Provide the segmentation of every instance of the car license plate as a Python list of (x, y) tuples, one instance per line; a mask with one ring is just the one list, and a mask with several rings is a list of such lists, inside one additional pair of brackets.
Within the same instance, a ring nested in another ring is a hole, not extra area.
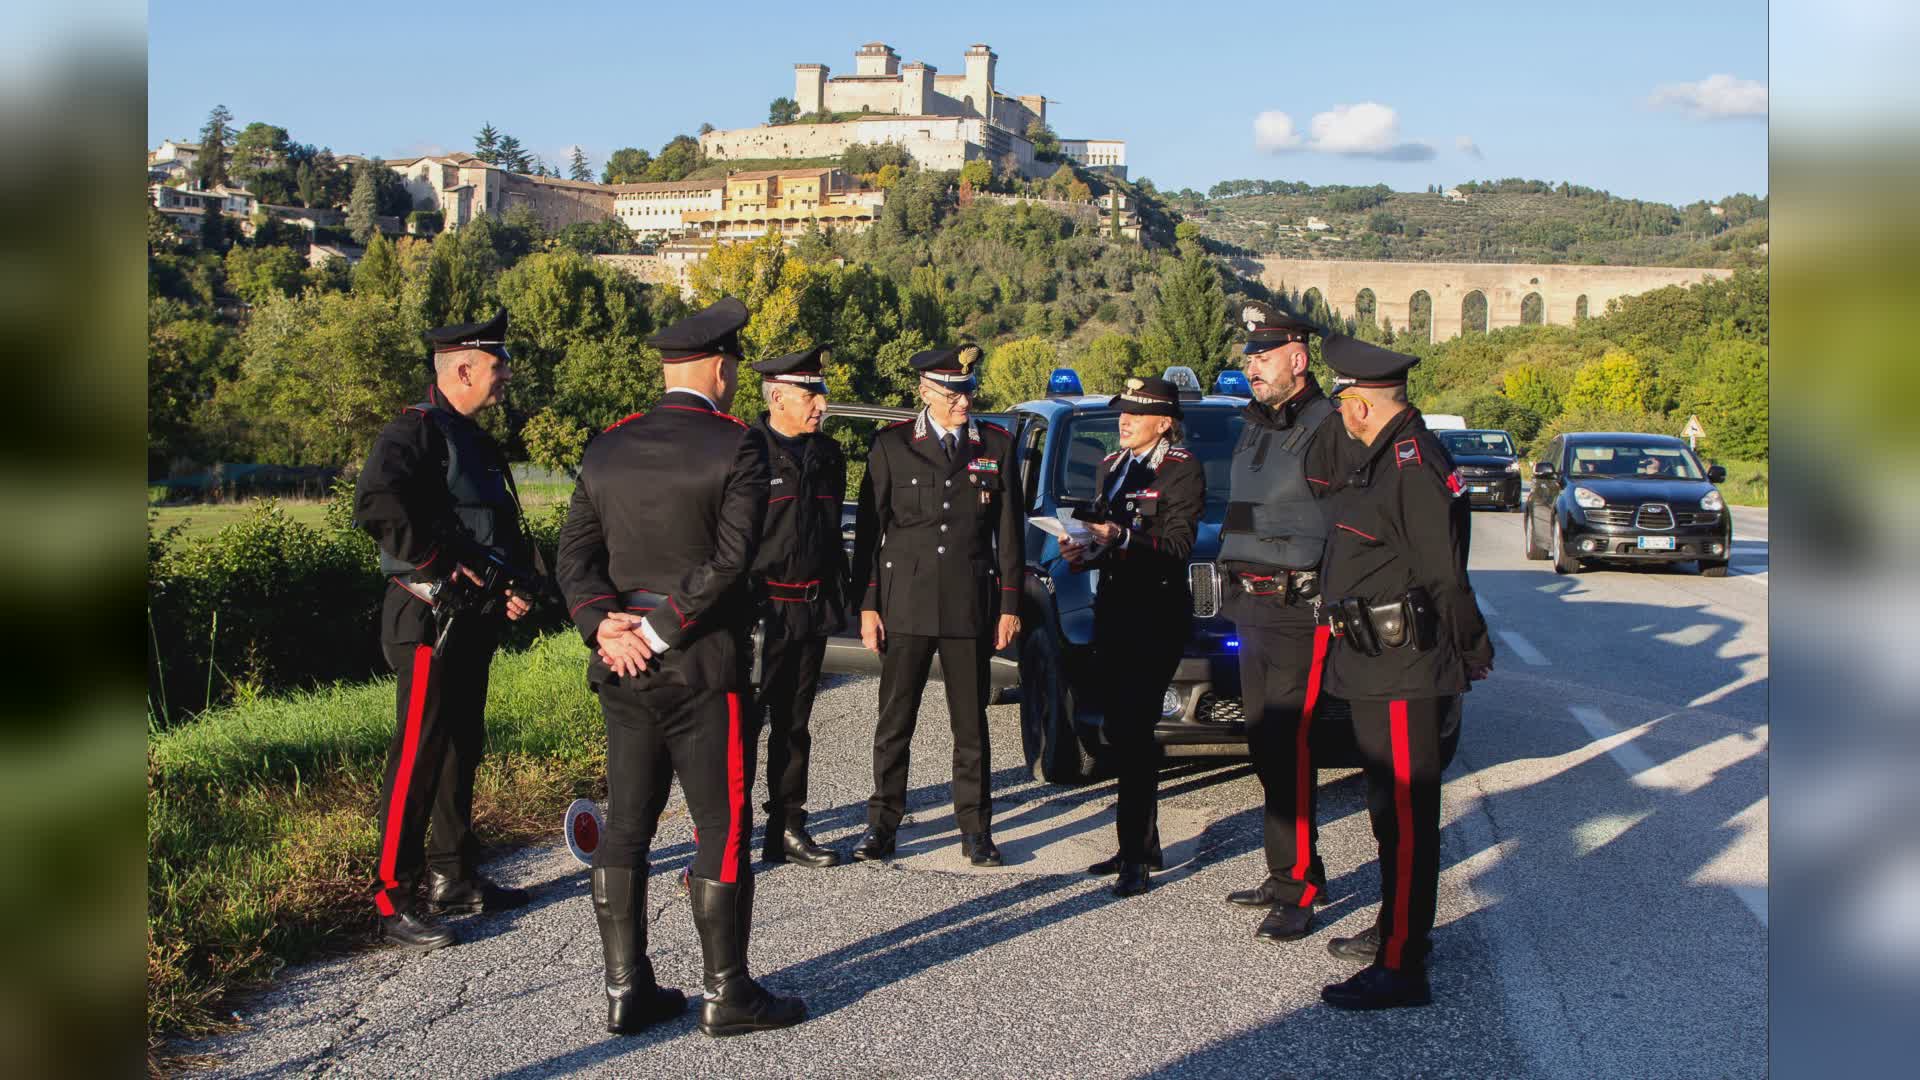
[(1483, 484), (1473, 484), (1469, 486), (1469, 493), (1487, 493), (1490, 489), (1489, 485)]
[(1642, 550), (1664, 550), (1668, 551), (1675, 550), (1676, 546), (1675, 538), (1670, 536), (1640, 536), (1637, 541), (1638, 547)]

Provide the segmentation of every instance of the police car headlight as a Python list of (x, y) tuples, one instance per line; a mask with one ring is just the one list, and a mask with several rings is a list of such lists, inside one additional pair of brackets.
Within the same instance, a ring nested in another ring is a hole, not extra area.
[(1518, 474), (1520, 471), (1520, 463), (1516, 460), (1507, 464), (1504, 471), (1509, 474)]
[(1577, 485), (1572, 491), (1574, 500), (1578, 506), (1587, 509), (1602, 509), (1606, 504), (1603, 498), (1589, 489)]
[(1174, 689), (1170, 688), (1163, 693), (1163, 699), (1161, 710), (1163, 718), (1170, 718), (1179, 716), (1185, 711), (1184, 701)]
[(1720, 511), (1724, 509), (1725, 503), (1721, 494), (1716, 488), (1708, 492), (1702, 499), (1700, 505), (1703, 510), (1712, 511)]

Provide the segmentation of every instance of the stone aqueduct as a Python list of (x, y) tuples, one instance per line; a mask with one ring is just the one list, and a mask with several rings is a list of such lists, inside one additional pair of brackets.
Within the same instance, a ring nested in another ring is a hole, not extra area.
[[(1685, 285), (1732, 275), (1727, 269), (1541, 264), (1356, 261), (1243, 257), (1233, 260), (1235, 270), (1246, 277), (1257, 275), (1266, 286), (1306, 294), (1314, 290), (1344, 316), (1353, 317), (1362, 307), (1362, 294), (1370, 291), (1377, 321), (1389, 320), (1397, 333), (1409, 327), (1413, 299), (1422, 291), (1431, 299), (1431, 340), (1446, 340), (1462, 333), (1466, 304), (1478, 292), (1486, 301), (1486, 328), (1490, 330), (1534, 321), (1570, 326), (1578, 316), (1603, 314), (1609, 300), (1672, 285)], [(1537, 317), (1522, 319), (1531, 296), (1538, 296)]]

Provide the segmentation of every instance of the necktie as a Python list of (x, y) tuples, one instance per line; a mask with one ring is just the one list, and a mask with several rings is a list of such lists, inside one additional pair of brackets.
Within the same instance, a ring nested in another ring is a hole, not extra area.
[(950, 460), (955, 450), (956, 437), (954, 433), (948, 432), (941, 437), (941, 444), (946, 455)]
[(1122, 494), (1133, 464), (1134, 460), (1129, 456), (1117, 471), (1117, 477), (1109, 494), (1109, 502), (1117, 502)]

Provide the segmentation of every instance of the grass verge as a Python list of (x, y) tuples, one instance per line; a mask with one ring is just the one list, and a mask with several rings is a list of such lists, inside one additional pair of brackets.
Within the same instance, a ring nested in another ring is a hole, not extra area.
[[(148, 755), (148, 1030), (150, 1058), (158, 1060), (167, 1038), (219, 1031), (221, 1000), (232, 991), (257, 984), (288, 963), (369, 940), (373, 917), (369, 897), (376, 840), (373, 810), (395, 718), (394, 681), (386, 679), (238, 703), (206, 711), (189, 724), (151, 736)], [(584, 689), (585, 649), (576, 635), (562, 632), (543, 637), (525, 651), (497, 656), (489, 684), (486, 755), (476, 781), (475, 814), (478, 831), (490, 845), (508, 845), (551, 836), (567, 801), (604, 793), (605, 749), (598, 709)]]
[(1727, 503), (1738, 506), (1768, 507), (1770, 465), (1766, 461), (1718, 460), (1727, 470), (1727, 480), (1718, 486)]

